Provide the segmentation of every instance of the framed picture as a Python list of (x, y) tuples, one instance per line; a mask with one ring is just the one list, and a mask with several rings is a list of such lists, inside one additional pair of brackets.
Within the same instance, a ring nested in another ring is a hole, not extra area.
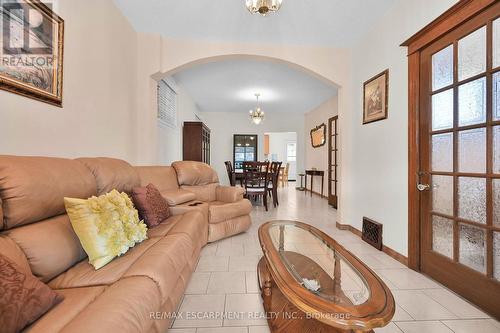
[(326, 143), (326, 124), (322, 123), (310, 131), (311, 143), (312, 147), (314, 148), (318, 148), (322, 146)]
[(38, 0), (16, 0), (6, 1), (0, 0), (0, 89), (4, 90), (58, 106), (62, 108), (63, 68), (63, 45), (64, 21), (54, 13), (48, 5), (42, 3)]
[(388, 91), (389, 71), (387, 69), (364, 83), (363, 90), (363, 124), (369, 123), (388, 118)]

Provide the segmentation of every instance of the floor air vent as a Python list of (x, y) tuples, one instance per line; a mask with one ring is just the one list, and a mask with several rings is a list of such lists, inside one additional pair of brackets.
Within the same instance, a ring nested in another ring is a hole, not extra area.
[(365, 217), (363, 217), (362, 235), (362, 239), (373, 246), (379, 250), (382, 250), (382, 224)]

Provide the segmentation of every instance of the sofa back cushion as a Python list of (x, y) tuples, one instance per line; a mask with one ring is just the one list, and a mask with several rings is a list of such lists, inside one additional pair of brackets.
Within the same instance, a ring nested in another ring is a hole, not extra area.
[[(127, 162), (123, 160), (103, 157), (96, 158), (80, 158), (76, 160), (83, 163), (91, 172), (94, 176), (97, 184), (97, 195), (101, 195), (109, 192), (115, 189), (120, 192), (125, 192), (129, 194), (131, 193), (133, 188), (140, 185), (140, 180), (137, 171)], [(81, 198), (70, 195), (66, 195), (66, 197)]]
[(200, 186), (214, 183), (218, 183), (219, 181), (216, 171), (207, 164), (201, 162), (187, 161), (178, 161), (171, 164), (176, 171), (178, 183), (180, 185)]
[(211, 202), (216, 200), (216, 189), (218, 185), (218, 183), (213, 183), (211, 184), (199, 186), (193, 186), (183, 185), (182, 188), (183, 189), (187, 191), (191, 192), (195, 194), (197, 200), (205, 202)]
[(54, 216), (63, 214), (65, 210), (63, 198), (67, 196), (81, 198), (86, 198), (96, 194), (96, 184), (94, 176), (83, 164), (75, 160), (60, 158), (9, 156), (2, 155), (0, 159), (0, 195), (3, 213), (3, 222), (0, 226), (0, 231), (39, 221)]
[(82, 260), (87, 257), (83, 249), (78, 238), (73, 229), (67, 215), (63, 214), (40, 222), (24, 226), (7, 231), (5, 235), (16, 243), (26, 256), (33, 274), (44, 282), (48, 281)]
[(9, 237), (5, 235), (0, 235), (0, 253), (4, 255), (19, 266), (24, 272), (31, 272), (29, 264), (27, 259), (24, 253), (17, 244), (16, 242)]
[(177, 180), (177, 176), (176, 172), (174, 168), (170, 166), (140, 166), (135, 168), (140, 178), (140, 186), (146, 186), (151, 183), (161, 192), (168, 191), (177, 190), (179, 187)]

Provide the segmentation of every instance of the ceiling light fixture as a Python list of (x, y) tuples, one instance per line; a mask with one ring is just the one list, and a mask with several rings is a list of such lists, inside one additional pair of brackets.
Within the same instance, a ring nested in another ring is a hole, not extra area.
[(249, 11), (253, 14), (259, 13), (263, 16), (265, 16), (269, 13), (273, 13), (278, 11), (281, 7), (282, 3), (283, 0), (246, 0), (246, 6)]
[(255, 93), (256, 98), (257, 100), (257, 104), (255, 108), (255, 109), (249, 111), (250, 118), (252, 122), (256, 125), (258, 125), (263, 121), (264, 117), (264, 111), (260, 108), (259, 103), (259, 99), (260, 95), (259, 93)]

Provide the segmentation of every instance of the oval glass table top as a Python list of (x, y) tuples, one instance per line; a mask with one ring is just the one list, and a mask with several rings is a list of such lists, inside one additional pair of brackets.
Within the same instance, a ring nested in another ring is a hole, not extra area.
[(296, 281), (306, 289), (328, 301), (357, 305), (365, 303), (370, 295), (370, 289), (366, 281), (358, 270), (351, 265), (335, 248), (314, 234), (298, 226), (294, 223), (281, 222), (272, 225), (268, 231), (271, 237), (273, 244), (286, 268)]
[(259, 228), (259, 238), (269, 271), (274, 281), (285, 297), (303, 312), (311, 314), (319, 320), (339, 328), (350, 329), (370, 328), (383, 326), (388, 323), (394, 314), (395, 307), (393, 295), (383, 281), (367, 266), (325, 233), (307, 224), (294, 221), (269, 221)]

